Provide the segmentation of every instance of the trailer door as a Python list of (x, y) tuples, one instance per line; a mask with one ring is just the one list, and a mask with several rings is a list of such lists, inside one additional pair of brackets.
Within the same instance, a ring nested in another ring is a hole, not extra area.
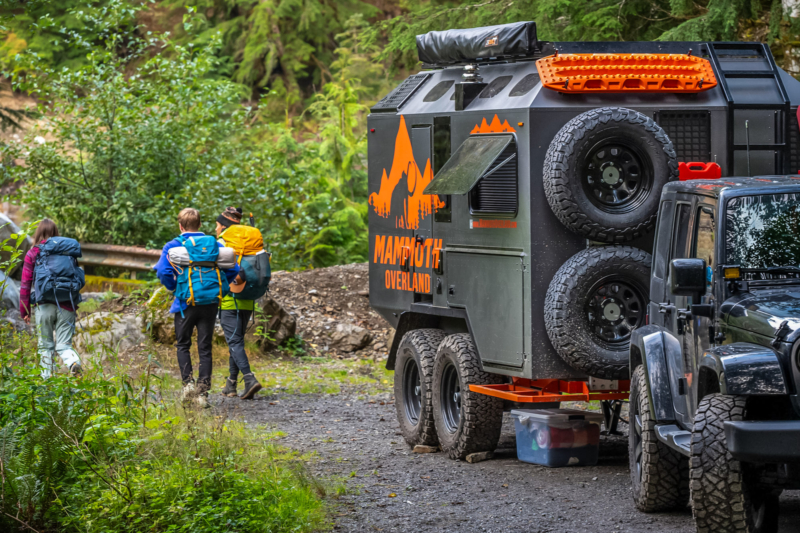
[[(434, 244), (432, 238), (435, 203), (431, 195), (423, 195), (421, 201), (417, 202), (412, 194), (408, 199), (407, 207), (409, 228), (414, 231), (412, 244), (413, 248), (410, 264), (413, 278), (414, 302), (432, 303), (432, 268)], [(420, 192), (433, 178), (432, 138), (433, 134), (432, 125), (414, 125), (412, 129), (411, 139), (414, 157), (419, 166), (419, 173), (416, 178), (424, 182), (408, 187)]]

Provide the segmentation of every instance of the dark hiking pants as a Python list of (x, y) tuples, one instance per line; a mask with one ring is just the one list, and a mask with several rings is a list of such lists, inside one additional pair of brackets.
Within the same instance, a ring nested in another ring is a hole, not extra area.
[(193, 372), (190, 352), (193, 330), (197, 328), (197, 345), (199, 357), (199, 369), (198, 382), (211, 386), (212, 361), (212, 342), (218, 307), (217, 303), (209, 305), (195, 306), (188, 306), (183, 312), (183, 317), (180, 312), (175, 313), (175, 327), (177, 346), (177, 357), (183, 383), (185, 384), (193, 380)]
[(230, 354), (229, 362), (230, 376), (231, 380), (236, 381), (240, 372), (244, 375), (251, 373), (249, 362), (245, 349), (244, 338), (246, 327), (252, 315), (252, 311), (246, 310), (222, 310), (220, 316), (220, 323), (225, 335), (226, 341), (228, 345)]

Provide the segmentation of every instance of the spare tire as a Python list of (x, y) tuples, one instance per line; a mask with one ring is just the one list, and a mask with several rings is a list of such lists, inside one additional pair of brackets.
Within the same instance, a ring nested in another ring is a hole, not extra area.
[(662, 128), (653, 120), (641, 113), (629, 109), (606, 107), (585, 112), (574, 118), (561, 129), (550, 145), (545, 159), (543, 175), (545, 193), (549, 204), (560, 221), (573, 231), (595, 241), (619, 243), (628, 241), (643, 235), (652, 230), (655, 224), (662, 186), (678, 177), (678, 160), (671, 141)]
[(627, 246), (603, 246), (588, 248), (573, 256), (559, 269), (549, 286), (545, 303), (545, 326), (553, 347), (569, 365), (592, 376), (605, 379), (627, 379), (629, 375), (629, 350), (631, 331), (645, 324), (647, 308), (651, 261), (651, 256), (642, 250)]

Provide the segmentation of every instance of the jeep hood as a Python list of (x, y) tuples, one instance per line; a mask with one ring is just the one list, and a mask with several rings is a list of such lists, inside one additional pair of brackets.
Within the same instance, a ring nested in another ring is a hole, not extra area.
[(730, 326), (768, 337), (774, 337), (782, 322), (787, 321), (787, 325), (790, 329), (787, 337), (796, 338), (800, 333), (800, 286), (793, 287), (746, 292), (735, 295), (723, 303), (720, 308), (720, 320)]

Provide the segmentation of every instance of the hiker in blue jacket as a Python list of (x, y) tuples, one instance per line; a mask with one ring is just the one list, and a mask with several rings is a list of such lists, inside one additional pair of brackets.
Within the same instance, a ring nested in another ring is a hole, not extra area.
[[(191, 208), (185, 208), (178, 214), (178, 222), (181, 235), (165, 244), (160, 258), (154, 267), (158, 278), (167, 290), (176, 292), (176, 297), (170, 308), (170, 313), (174, 313), (178, 363), (180, 368), (183, 385), (183, 400), (196, 399), (197, 403), (203, 406), (207, 406), (206, 398), (211, 387), (213, 333), (219, 306), (219, 300), (229, 292), (228, 284), (235, 279), (239, 271), (239, 266), (235, 264), (233, 268), (222, 270), (225, 276), (217, 284), (213, 269), (205, 272), (206, 283), (215, 283), (216, 289), (220, 291), (220, 298), (212, 298), (213, 304), (202, 300), (198, 303), (190, 301), (202, 287), (197, 286), (197, 280), (203, 280), (203, 274), (195, 278), (189, 269), (188, 288), (192, 296), (185, 298), (181, 298), (187, 288), (179, 285), (187, 283), (186, 267), (177, 267), (170, 262), (168, 254), (170, 249), (183, 246), (189, 246), (188, 241), (194, 242), (206, 234), (200, 231), (201, 221), (198, 210)], [(197, 343), (199, 358), (199, 370), (197, 383), (195, 387), (190, 351), (192, 332), (197, 328)], [(222, 245), (213, 241), (218, 247)]]

